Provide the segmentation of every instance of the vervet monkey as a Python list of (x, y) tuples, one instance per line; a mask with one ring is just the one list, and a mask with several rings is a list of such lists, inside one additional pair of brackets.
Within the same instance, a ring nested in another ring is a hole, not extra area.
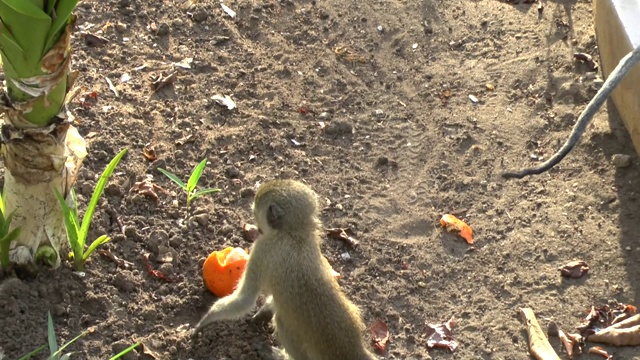
[(575, 146), (598, 110), (611, 94), (624, 77), (640, 60), (640, 45), (621, 59), (618, 64), (607, 78), (603, 85), (586, 107), (579, 117), (575, 124), (569, 137), (560, 149), (545, 162), (536, 167), (524, 169), (520, 171), (508, 172), (502, 173), (502, 177), (507, 179), (512, 178), (516, 178), (520, 179), (526, 176), (540, 174), (550, 169), (562, 160)]
[(261, 185), (257, 191), (252, 208), (255, 219), (261, 235), (252, 246), (245, 270), (234, 293), (218, 300), (195, 327), (194, 335), (217, 320), (237, 319), (250, 312), (260, 294), (268, 295), (264, 310), (274, 312), (274, 324), (276, 337), (284, 349), (285, 357), (296, 360), (372, 360), (377, 358), (368, 350), (363, 338), (364, 325), (359, 309), (344, 295), (321, 254), (321, 224), (319, 218), (319, 204), (317, 196), (306, 184), (291, 180), (271, 180)]

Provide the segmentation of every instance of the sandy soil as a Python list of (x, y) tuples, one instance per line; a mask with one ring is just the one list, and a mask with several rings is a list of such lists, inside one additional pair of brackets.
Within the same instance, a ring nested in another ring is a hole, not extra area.
[[(137, 340), (143, 342), (148, 353), (129, 354), (131, 359), (259, 359), (259, 344), (275, 344), (269, 328), (243, 320), (217, 324), (192, 343), (187, 331), (216, 299), (202, 285), (201, 266), (209, 252), (227, 246), (251, 246), (241, 235), (242, 224), (251, 222), (250, 205), (255, 183), (272, 178), (293, 178), (307, 181), (327, 203), (322, 216), (325, 226), (351, 228), (361, 245), (355, 250), (336, 240), (326, 238), (322, 249), (334, 268), (342, 274), (341, 287), (362, 309), (367, 324), (381, 318), (392, 332), (387, 359), (529, 359), (525, 327), (517, 315), (518, 307), (532, 306), (544, 328), (552, 318), (567, 332), (575, 331), (591, 305), (618, 302), (640, 304), (637, 231), (640, 173), (630, 140), (611, 104), (600, 111), (577, 148), (555, 169), (544, 175), (516, 181), (502, 181), (499, 172), (531, 165), (551, 155), (565, 139), (580, 111), (597, 90), (586, 65), (573, 60), (574, 51), (598, 56), (590, 1), (548, 1), (540, 16), (536, 5), (474, 0), (388, 0), (344, 1), (238, 0), (224, 1), (238, 16), (232, 20), (215, 1), (202, 1), (190, 8), (181, 8), (178, 1), (125, 0), (81, 1), (74, 41), (74, 63), (87, 103), (72, 106), (91, 148), (76, 187), (83, 205), (89, 198), (100, 172), (121, 148), (130, 148), (114, 175), (94, 220), (91, 237), (106, 233), (114, 239), (104, 248), (133, 264), (127, 270), (97, 253), (87, 266), (84, 278), (73, 274), (68, 263), (56, 271), (45, 270), (36, 277), (4, 276), (0, 289), (0, 346), (12, 360), (46, 342), (46, 310), (51, 311), (61, 342), (89, 328), (93, 331), (71, 347), (83, 359), (105, 359)], [(209, 160), (200, 186), (221, 187), (222, 193), (195, 200), (193, 214), (185, 220), (185, 202), (178, 188), (155, 169), (161, 166), (185, 178), (203, 157)], [(455, 352), (427, 349), (424, 325), (448, 320), (452, 315), (458, 320), (453, 334), (460, 345)], [(444, 213), (456, 213), (474, 228), (475, 246), (441, 229), (437, 221)], [(575, 258), (587, 261), (592, 271), (579, 280), (561, 279), (557, 267)], [(169, 193), (158, 192), (158, 202), (130, 189), (148, 175)], [(167, 283), (148, 274), (141, 254), (151, 253), (152, 265), (175, 280)], [(618, 359), (635, 359), (638, 349), (606, 347)], [(156, 78), (176, 72), (175, 82), (155, 92), (151, 85)], [(215, 94), (230, 95), (238, 107), (229, 111), (210, 98)], [(617, 153), (632, 155), (632, 167), (616, 168), (610, 158)], [(87, 44), (81, 32), (103, 36), (110, 41), (103, 46)], [(152, 142), (159, 158), (151, 163), (142, 154), (144, 145)], [(111, 79), (119, 96), (110, 90), (105, 78)], [(552, 340), (563, 360), (568, 358)]]

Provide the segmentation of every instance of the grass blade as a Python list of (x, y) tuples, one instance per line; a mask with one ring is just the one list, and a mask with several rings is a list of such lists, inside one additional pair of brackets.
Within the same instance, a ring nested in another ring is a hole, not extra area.
[[(59, 355), (64, 349), (75, 342), (75, 341), (84, 336), (88, 333), (88, 331), (84, 331), (58, 349), (51, 357), (50, 359), (55, 359), (60, 360)], [(63, 355), (68, 358), (71, 354), (71, 353)]]
[(168, 172), (168, 171), (161, 168), (157, 168), (157, 170), (164, 174), (166, 176), (171, 180), (182, 188), (185, 189), (187, 188), (187, 185), (180, 179), (175, 175), (172, 173)]
[(18, 359), (21, 360), (28, 360), (35, 355), (39, 353), (45, 349), (47, 345), (43, 345), (25, 355)]
[(108, 360), (116, 360), (125, 355), (141, 344), (139, 342), (125, 349), (113, 357)]
[(187, 183), (187, 189), (188, 193), (190, 193), (194, 191), (201, 176), (205, 168), (207, 159), (205, 158), (195, 167)]
[(208, 189), (203, 189), (196, 192), (191, 195), (191, 199), (195, 199), (197, 197), (210, 193), (216, 193), (221, 191), (221, 189), (217, 188), (206, 188)]
[(106, 185), (109, 178), (113, 172), (120, 161), (127, 151), (126, 147), (112, 159), (102, 174), (96, 185), (94, 192), (85, 212), (79, 234), (85, 238), (88, 232), (91, 221), (92, 216), (94, 212), (100, 197)]
[(54, 355), (58, 351), (58, 347), (56, 339), (55, 331), (53, 325), (52, 317), (51, 316), (49, 311), (48, 313), (48, 319), (47, 324), (48, 330), (47, 332), (49, 348), (51, 355), (50, 359), (55, 360), (59, 360), (57, 356)]
[(104, 235), (103, 235), (98, 238), (92, 242), (92, 243), (89, 247), (85, 252), (83, 256), (83, 261), (86, 261), (93, 251), (94, 251), (101, 245), (111, 240), (110, 236)]

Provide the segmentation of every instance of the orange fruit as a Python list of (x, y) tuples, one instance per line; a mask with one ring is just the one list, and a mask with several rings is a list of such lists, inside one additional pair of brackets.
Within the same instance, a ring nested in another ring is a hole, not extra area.
[(218, 297), (223, 297), (229, 295), (233, 292), (245, 269), (249, 256), (245, 250), (241, 248), (228, 247), (220, 251), (214, 251), (208, 256), (203, 265), (203, 272), (202, 274), (205, 285), (209, 291)]

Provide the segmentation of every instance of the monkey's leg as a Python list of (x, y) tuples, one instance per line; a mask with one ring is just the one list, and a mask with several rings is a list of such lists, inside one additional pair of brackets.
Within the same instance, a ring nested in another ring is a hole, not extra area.
[(305, 345), (299, 336), (300, 334), (287, 327), (280, 319), (277, 312), (274, 317), (275, 330), (275, 334), (278, 341), (282, 346), (287, 355), (286, 359), (291, 360), (312, 360), (305, 349)]

